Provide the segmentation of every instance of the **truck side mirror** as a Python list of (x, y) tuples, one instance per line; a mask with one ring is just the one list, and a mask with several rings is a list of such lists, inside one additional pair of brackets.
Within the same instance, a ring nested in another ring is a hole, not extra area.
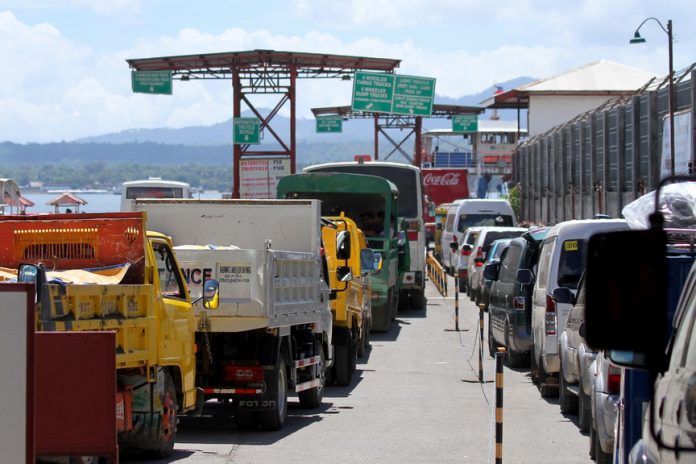
[(375, 255), (374, 250), (368, 248), (364, 248), (366, 249), (361, 249), (360, 259), (360, 263), (361, 275), (366, 275), (369, 271), (373, 270), (374, 263), (375, 259)]
[(494, 281), (498, 279), (499, 270), (500, 268), (500, 262), (491, 262), (485, 266), (484, 271), (484, 279)]
[(344, 260), (349, 260), (351, 255), (350, 232), (346, 231), (341, 231), (337, 233), (336, 240), (337, 259)]
[(352, 271), (350, 267), (351, 266), (338, 266), (336, 269), (336, 276), (338, 281), (341, 282), (348, 282), (352, 280), (353, 278)]
[(217, 309), (219, 305), (219, 282), (214, 279), (209, 279), (205, 281), (203, 289), (203, 304), (204, 308), (209, 309)]
[(553, 300), (558, 303), (565, 304), (571, 304), (571, 305), (575, 303), (575, 298), (570, 288), (564, 287), (558, 287), (553, 290), (552, 295)]
[(382, 255), (379, 251), (374, 253), (374, 258), (372, 270), (375, 271), (380, 271), (382, 267), (383, 263), (383, 260)]
[(32, 264), (20, 264), (17, 273), (17, 283), (33, 283), (35, 286), (35, 304), (41, 301), (43, 283), (45, 283), (45, 273), (41, 266)]
[(610, 357), (615, 363), (631, 367), (649, 367), (660, 371), (665, 359), (664, 351), (668, 326), (667, 315), (667, 282), (666, 233), (660, 229), (600, 233), (593, 235), (588, 242), (585, 299), (586, 340), (589, 346), (598, 349), (632, 352), (631, 356), (614, 357), (610, 351)]
[(516, 276), (516, 281), (521, 284), (524, 285), (528, 285), (532, 284), (534, 280), (534, 276), (531, 270), (529, 269), (519, 269)]

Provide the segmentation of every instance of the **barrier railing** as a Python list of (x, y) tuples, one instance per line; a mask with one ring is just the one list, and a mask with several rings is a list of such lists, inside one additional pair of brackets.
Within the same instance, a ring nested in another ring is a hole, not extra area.
[(435, 286), (442, 296), (447, 296), (447, 274), (440, 263), (435, 258), (432, 253), (428, 253), (425, 263), (426, 270), (428, 274), (428, 278)]

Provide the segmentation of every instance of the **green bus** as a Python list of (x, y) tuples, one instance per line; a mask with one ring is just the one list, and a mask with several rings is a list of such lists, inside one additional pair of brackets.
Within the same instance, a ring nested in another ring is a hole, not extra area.
[(278, 198), (297, 199), (318, 199), (322, 201), (322, 216), (337, 216), (342, 213), (355, 221), (365, 234), (368, 246), (381, 255), (382, 259), (381, 269), (372, 275), (371, 282), (372, 293), (371, 298), (372, 324), (371, 328), (375, 331), (388, 331), (394, 319), (398, 308), (400, 273), (409, 270), (409, 248), (407, 234), (401, 230), (398, 207), (398, 191), (395, 185), (383, 178), (369, 175), (332, 173), (305, 173), (282, 177), (277, 186)]

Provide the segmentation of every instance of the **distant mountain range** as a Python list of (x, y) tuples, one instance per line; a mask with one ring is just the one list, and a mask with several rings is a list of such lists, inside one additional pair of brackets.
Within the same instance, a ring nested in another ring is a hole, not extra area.
[[(124, 144), (149, 142), (158, 144), (204, 146), (230, 145), (232, 135), (232, 119), (208, 126), (199, 126), (174, 129), (163, 128), (155, 129), (135, 129), (78, 139), (74, 143), (97, 143)], [(298, 143), (305, 142), (341, 143), (373, 140), (373, 121), (364, 119), (354, 119), (344, 122), (341, 134), (329, 134), (315, 133), (315, 118), (297, 118), (296, 123), (296, 136)], [(472, 106), (479, 106), (480, 102), (491, 96), (495, 90), (494, 86), (480, 93), (455, 99), (437, 96), (434, 102), (442, 104)], [(272, 127), (286, 141), (289, 133), (289, 118), (276, 114), (271, 123)], [(427, 119), (423, 122), (424, 130), (449, 126), (449, 122), (442, 119)], [(529, 77), (521, 77), (499, 84), (505, 89), (515, 88), (533, 80)], [(498, 111), (501, 119), (516, 119), (516, 113), (512, 111)], [(245, 111), (241, 116), (254, 116), (250, 111)], [(266, 115), (269, 111), (260, 109), (261, 114)], [(273, 137), (268, 133), (266, 141)]]
[[(137, 129), (83, 138), (69, 142), (39, 144), (35, 143), (19, 144), (8, 142), (0, 143), (0, 178), (3, 165), (24, 165), (73, 164), (82, 165), (95, 162), (110, 164), (186, 165), (191, 163), (205, 165), (230, 165), (233, 151), (232, 138), (232, 119), (212, 125), (171, 129)], [(373, 153), (373, 122), (364, 118), (344, 121), (342, 134), (317, 134), (315, 130), (315, 120), (301, 118), (296, 121), (297, 147), (297, 165), (301, 166), (322, 162), (351, 159), (356, 154)], [(470, 106), (479, 106), (480, 102), (491, 96), (496, 88), (492, 87), (480, 93), (456, 99), (437, 97), (435, 103)], [(273, 119), (272, 126), (286, 142), (289, 134), (289, 119), (278, 115)], [(427, 119), (423, 123), (423, 130), (451, 127), (447, 119)], [(521, 77), (499, 84), (505, 89), (511, 89), (532, 81), (530, 77)], [(383, 157), (393, 149), (392, 145), (381, 137), (380, 148)], [(514, 110), (499, 111), (500, 118), (512, 120), (517, 119)], [(260, 149), (267, 150), (275, 146), (267, 133)], [(412, 150), (412, 138), (402, 147), (410, 154)], [(391, 161), (405, 161), (398, 153)], [(489, 117), (484, 114), (480, 118)]]

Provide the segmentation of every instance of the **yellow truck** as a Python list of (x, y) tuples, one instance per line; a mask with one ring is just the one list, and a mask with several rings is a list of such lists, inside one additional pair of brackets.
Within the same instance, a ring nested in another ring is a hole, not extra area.
[[(195, 326), (190, 296), (169, 239), (162, 234), (146, 232), (144, 213), (104, 213), (100, 214), (64, 214), (32, 216), (0, 216), (0, 274), (9, 281), (13, 273), (18, 282), (35, 282), (37, 294), (36, 322), (38, 331), (114, 331), (116, 340), (115, 353), (117, 374), (115, 414), (120, 448), (140, 449), (155, 458), (170, 456), (175, 442), (178, 414), (195, 409), (198, 396), (195, 386)], [(215, 295), (215, 282), (210, 282), (209, 289)]]
[(322, 240), (327, 263), (332, 297), (330, 305), (333, 318), (333, 329), (334, 361), (331, 374), (336, 384), (344, 386), (349, 384), (356, 367), (356, 358), (364, 356), (369, 346), (369, 337), (371, 317), (371, 290), (368, 273), (373, 269), (374, 253), (367, 245), (364, 234), (351, 219), (342, 215), (323, 217)]

